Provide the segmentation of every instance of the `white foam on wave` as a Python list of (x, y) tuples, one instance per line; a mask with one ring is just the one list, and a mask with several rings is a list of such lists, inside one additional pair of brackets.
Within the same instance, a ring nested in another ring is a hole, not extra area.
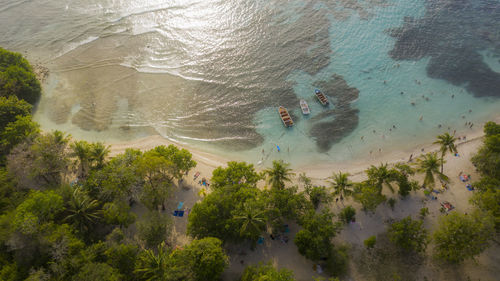
[(179, 77), (185, 80), (192, 81), (201, 81), (210, 83), (215, 81), (212, 81), (199, 77), (190, 76), (182, 73), (180, 69), (184, 65), (172, 66), (163, 65), (159, 66), (160, 65), (145, 64), (137, 65), (133, 62), (134, 58), (129, 57), (124, 60), (120, 65), (126, 67), (131, 68), (141, 73), (156, 74), (168, 74)]
[(62, 51), (58, 53), (55, 57), (56, 58), (60, 57), (80, 47), (88, 44), (95, 41), (101, 37), (95, 36), (90, 36), (85, 39), (81, 41), (77, 42), (71, 42), (67, 44), (63, 47)]

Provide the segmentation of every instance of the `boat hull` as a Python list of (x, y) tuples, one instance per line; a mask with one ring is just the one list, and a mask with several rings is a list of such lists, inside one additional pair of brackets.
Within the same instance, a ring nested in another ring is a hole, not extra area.
[(324, 106), (330, 105), (329, 104), (329, 102), (325, 95), (319, 90), (317, 88), (315, 91), (315, 94), (319, 102)]
[(287, 109), (282, 106), (281, 105), (278, 109), (279, 115), (280, 113), (280, 118), (281, 118), (283, 123), (285, 127), (291, 127), (295, 124), (294, 123), (290, 115), (287, 110)]
[(308, 115), (310, 114), (310, 110), (306, 101), (304, 100), (300, 100), (300, 104), (302, 112), (304, 115)]

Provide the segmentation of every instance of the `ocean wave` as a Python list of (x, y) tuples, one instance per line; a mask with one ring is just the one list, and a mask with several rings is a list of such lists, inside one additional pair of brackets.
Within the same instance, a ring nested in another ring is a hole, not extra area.
[(58, 53), (55, 57), (56, 58), (58, 58), (80, 47), (90, 43), (100, 38), (101, 37), (95, 36), (90, 36), (85, 39), (81, 41), (77, 42), (71, 42), (67, 44), (63, 47), (62, 51)]
[(131, 59), (127, 59), (120, 64), (121, 66), (133, 69), (140, 73), (155, 74), (167, 74), (181, 78), (185, 80), (192, 81), (197, 81), (209, 83), (219, 83), (214, 80), (210, 80), (202, 77), (198, 77), (192, 76), (187, 75), (180, 70), (186, 66), (186, 65), (169, 66), (165, 65), (160, 65), (144, 64), (136, 65)]
[(6, 4), (8, 5), (1, 7), (0, 8), (0, 13), (11, 9), (19, 6), (25, 3), (30, 2), (29, 0), (22, 0), (24, 1), (12, 2)]
[(186, 140), (191, 141), (197, 141), (207, 143), (211, 143), (223, 141), (240, 140), (244, 140), (248, 139), (246, 137), (238, 136), (232, 136), (216, 138), (207, 139), (201, 138), (197, 138), (185, 136), (176, 135), (177, 138)]

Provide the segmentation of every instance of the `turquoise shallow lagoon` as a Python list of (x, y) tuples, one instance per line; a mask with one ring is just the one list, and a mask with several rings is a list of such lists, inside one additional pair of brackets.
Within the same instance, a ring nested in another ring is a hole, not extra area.
[[(172, 141), (233, 159), (268, 165), (275, 159), (283, 159), (297, 166), (324, 163), (344, 163), (378, 157), (395, 150), (411, 151), (415, 147), (432, 142), (435, 136), (446, 131), (462, 136), (478, 128), (484, 122), (498, 116), (500, 104), (500, 36), (498, 32), (500, 5), (498, 1), (391, 0), (345, 1), (163, 1), (157, 0), (121, 2), (106, 0), (83, 1), (78, 3), (49, 0), (43, 2), (0, 1), (0, 46), (24, 53), (33, 61), (48, 68), (51, 74), (44, 86), (44, 95), (34, 116), (44, 129), (63, 129), (78, 138), (112, 142), (132, 140), (154, 134), (159, 134)], [(281, 104), (289, 109), (295, 122), (294, 128), (284, 128), (276, 110)], [(329, 107), (322, 107), (314, 97), (314, 88), (320, 88), (332, 102)], [(305, 117), (300, 113), (299, 99), (306, 99), (311, 109), (311, 116)]]

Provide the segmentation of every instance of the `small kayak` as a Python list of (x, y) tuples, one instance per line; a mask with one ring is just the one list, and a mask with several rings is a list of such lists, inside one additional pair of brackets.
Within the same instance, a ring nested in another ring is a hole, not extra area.
[(307, 103), (304, 99), (301, 99), (300, 102), (301, 109), (303, 114), (305, 115), (309, 115), (310, 114), (310, 110)]

